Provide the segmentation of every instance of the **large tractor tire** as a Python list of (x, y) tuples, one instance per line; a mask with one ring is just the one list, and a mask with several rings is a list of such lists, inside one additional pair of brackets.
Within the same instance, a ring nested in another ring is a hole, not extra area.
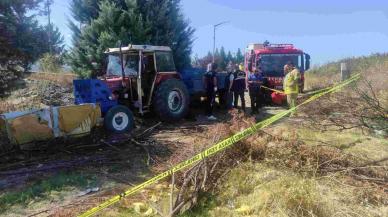
[(189, 104), (190, 98), (189, 93), (185, 85), (182, 81), (175, 79), (170, 79), (161, 83), (156, 91), (153, 101), (153, 107), (156, 113), (163, 121), (170, 122), (178, 121), (186, 116), (189, 110)]
[(125, 106), (119, 105), (112, 107), (106, 114), (104, 118), (104, 125), (106, 129), (114, 133), (126, 133), (131, 131), (134, 127), (134, 121), (133, 114), (130, 110), (130, 109)]

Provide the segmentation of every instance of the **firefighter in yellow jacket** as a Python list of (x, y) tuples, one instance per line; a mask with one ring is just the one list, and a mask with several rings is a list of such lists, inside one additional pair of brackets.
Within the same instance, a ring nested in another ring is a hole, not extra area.
[[(299, 82), (301, 78), (301, 75), (299, 71), (292, 63), (288, 63), (284, 68), (284, 71), (285, 75), (283, 85), (284, 91), (287, 96), (287, 102), (290, 108), (292, 108), (296, 107), (296, 103), (299, 91)], [(291, 114), (291, 116), (295, 115), (295, 109)]]

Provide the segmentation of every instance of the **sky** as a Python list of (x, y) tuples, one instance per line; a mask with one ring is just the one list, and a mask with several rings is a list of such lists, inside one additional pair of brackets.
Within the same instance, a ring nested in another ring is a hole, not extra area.
[[(226, 50), (236, 52), (238, 48), (244, 49), (250, 43), (268, 41), (272, 43), (290, 43), (310, 54), (313, 64), (321, 64), (347, 57), (367, 55), (378, 52), (388, 52), (388, 1), (382, 0), (355, 0), (351, 1), (329, 0), (273, 0), (269, 1), (255, 0), (182, 0), (182, 10), (191, 25), (196, 29), (193, 50), (193, 55), (203, 56), (213, 49), (213, 25), (225, 21), (229, 22), (216, 30), (216, 47), (224, 46)], [(67, 46), (71, 47), (71, 32), (68, 27), (68, 20), (71, 16), (69, 5), (70, 0), (55, 0), (52, 10), (52, 19), (54, 24), (58, 26), (65, 38)], [(41, 22), (47, 22), (42, 17)]]

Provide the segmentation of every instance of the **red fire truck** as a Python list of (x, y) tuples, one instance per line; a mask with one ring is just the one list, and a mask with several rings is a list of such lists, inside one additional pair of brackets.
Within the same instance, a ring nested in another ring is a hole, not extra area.
[(281, 90), (283, 89), (284, 67), (287, 62), (291, 61), (300, 71), (302, 75), (300, 86), (300, 90), (303, 91), (304, 85), (304, 72), (308, 70), (310, 66), (310, 55), (306, 54), (301, 50), (296, 48), (291, 44), (271, 44), (267, 42), (261, 44), (249, 44), (246, 49), (245, 58), (245, 68), (246, 76), (255, 71), (256, 68), (261, 67), (262, 70), (266, 79), (266, 85), (270, 88)]

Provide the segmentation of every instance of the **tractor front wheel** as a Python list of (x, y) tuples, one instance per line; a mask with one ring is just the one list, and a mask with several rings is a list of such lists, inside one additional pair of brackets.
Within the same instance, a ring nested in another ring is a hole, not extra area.
[(129, 132), (133, 129), (134, 125), (134, 120), (132, 112), (126, 107), (121, 105), (119, 105), (111, 108), (106, 114), (104, 118), (104, 125), (106, 129), (112, 132), (117, 133), (124, 133)]
[(154, 96), (153, 105), (154, 109), (156, 113), (163, 121), (172, 122), (179, 120), (183, 118), (187, 115), (189, 108), (189, 100), (190, 102), (188, 90), (183, 82), (177, 79), (170, 79), (160, 84)]

